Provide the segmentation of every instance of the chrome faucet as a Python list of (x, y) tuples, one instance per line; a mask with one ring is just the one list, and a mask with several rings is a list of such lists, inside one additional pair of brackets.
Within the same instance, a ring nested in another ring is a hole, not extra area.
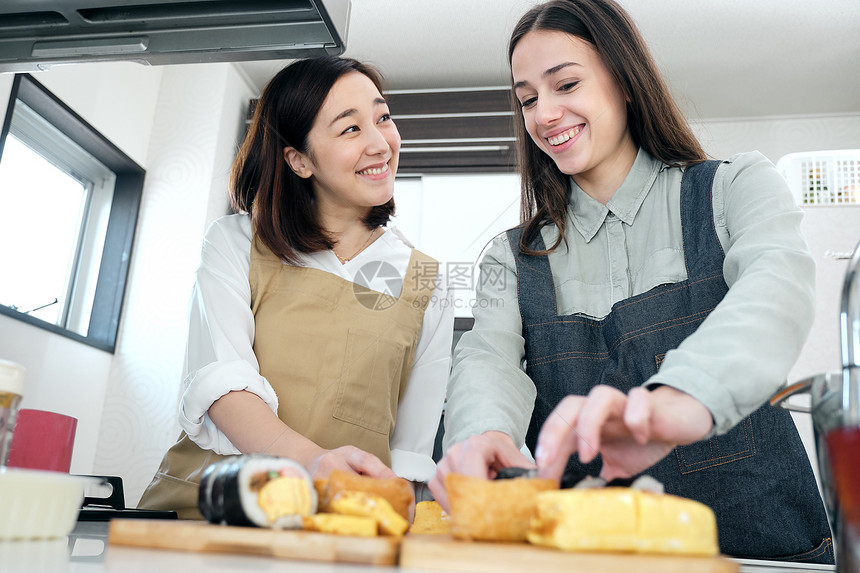
[(843, 426), (860, 426), (860, 244), (857, 245), (847, 266), (842, 296), (840, 317), (843, 373)]

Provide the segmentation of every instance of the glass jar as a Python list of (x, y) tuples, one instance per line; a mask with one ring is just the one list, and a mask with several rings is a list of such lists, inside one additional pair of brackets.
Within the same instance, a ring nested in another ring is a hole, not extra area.
[(21, 400), (25, 370), (23, 366), (13, 362), (0, 359), (0, 467), (5, 466), (11, 442), (18, 409)]

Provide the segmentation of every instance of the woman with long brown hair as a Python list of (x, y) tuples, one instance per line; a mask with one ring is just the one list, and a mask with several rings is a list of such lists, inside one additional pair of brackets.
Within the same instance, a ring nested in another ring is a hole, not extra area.
[(716, 512), (721, 552), (734, 556), (833, 563), (831, 536), (810, 464), (790, 415), (765, 403), (783, 383), (809, 332), (813, 317), (814, 266), (798, 225), (802, 214), (775, 167), (757, 152), (739, 154), (722, 161), (709, 161), (669, 93), (642, 38), (628, 14), (614, 0), (557, 0), (538, 5), (523, 16), (512, 33), (509, 49), (522, 178), (522, 225), (498, 237), (483, 259), (478, 299), (494, 299), (495, 305), (476, 304), (474, 329), (462, 337), (456, 349), (445, 418), (445, 455), (430, 486), (439, 501), (445, 504), (444, 478), (453, 472), (492, 478), (505, 466), (537, 467), (539, 475), (573, 483), (588, 474), (609, 480), (647, 473), (663, 483), (667, 492), (702, 501)]
[(207, 231), (192, 296), (183, 393), (178, 414), (183, 435), (165, 456), (139, 507), (177, 510), (181, 518), (198, 518), (197, 487), (204, 469), (224, 456), (246, 453), (266, 453), (298, 460), (317, 479), (337, 469), (375, 477), (399, 476), (418, 484), (428, 481), (435, 471), (432, 454), (450, 364), (453, 312), (439, 263), (414, 248), (397, 230), (384, 228), (394, 211), (393, 193), (401, 140), (382, 93), (381, 78), (374, 69), (350, 58), (324, 57), (293, 62), (276, 75), (264, 89), (231, 173), (230, 194), (236, 213), (216, 220)]

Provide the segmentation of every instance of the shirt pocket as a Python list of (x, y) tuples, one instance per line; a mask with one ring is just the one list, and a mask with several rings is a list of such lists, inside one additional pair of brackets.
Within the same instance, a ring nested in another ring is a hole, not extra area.
[(749, 458), (755, 455), (756, 449), (751, 418), (747, 418), (725, 434), (692, 444), (675, 448), (675, 453), (681, 474), (687, 474)]
[(683, 249), (663, 248), (646, 254), (643, 258), (640, 267), (630, 269), (631, 293), (644, 293), (662, 285), (675, 284), (683, 281), (688, 278), (685, 262)]
[(373, 331), (349, 328), (345, 357), (338, 385), (338, 391), (333, 412), (333, 418), (379, 433), (387, 434), (394, 423), (394, 410), (392, 404), (392, 388), (395, 384), (399, 386), (406, 348), (402, 344), (381, 337)]

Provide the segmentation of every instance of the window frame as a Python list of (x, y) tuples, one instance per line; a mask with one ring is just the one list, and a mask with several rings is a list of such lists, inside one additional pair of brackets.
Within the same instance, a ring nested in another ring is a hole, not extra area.
[(92, 309), (87, 334), (83, 335), (68, 329), (19, 312), (0, 303), (1, 314), (111, 353), (115, 352), (117, 338), (144, 182), (145, 170), (136, 163), (45, 87), (28, 74), (17, 74), (14, 79), (5, 118), (0, 133), (0, 161), (2, 157), (16, 102), (20, 100), (116, 174), (116, 178)]

